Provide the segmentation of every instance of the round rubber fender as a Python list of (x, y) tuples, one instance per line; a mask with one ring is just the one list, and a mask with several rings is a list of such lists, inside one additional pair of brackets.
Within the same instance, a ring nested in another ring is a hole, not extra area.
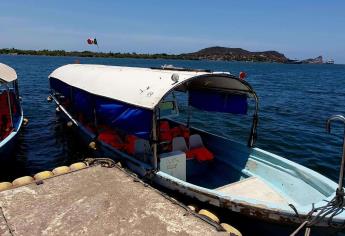
[(229, 232), (230, 234), (231, 235), (238, 236), (242, 236), (241, 232), (232, 226), (226, 223), (222, 223), (220, 224), (228, 234)]
[(191, 211), (196, 212), (198, 211), (198, 207), (196, 205), (192, 204), (191, 204), (187, 206)]
[(97, 146), (95, 142), (93, 141), (89, 143), (88, 147), (93, 150), (96, 150), (97, 148)]
[(201, 209), (198, 213), (201, 215), (205, 216), (217, 223), (221, 222), (220, 221), (218, 217), (213, 213), (207, 210), (203, 209)]
[(0, 185), (0, 192), (3, 191), (10, 189), (14, 186), (11, 185), (13, 184), (9, 182), (1, 182)]
[(85, 163), (81, 162), (76, 162), (78, 163), (74, 163), (71, 165), (70, 166), (71, 171), (79, 170), (83, 169), (87, 167)]
[(70, 168), (67, 166), (62, 166), (58, 167), (54, 169), (52, 170), (54, 171), (52, 171), (54, 175), (58, 175), (65, 174), (70, 172)]
[(43, 180), (54, 176), (53, 172), (49, 171), (45, 171), (37, 173), (34, 177), (35, 180)]
[(15, 179), (12, 183), (14, 187), (17, 187), (29, 184), (33, 182), (34, 180), (35, 179), (30, 176), (25, 176), (23, 177), (22, 177)]
[(28, 125), (29, 121), (29, 119), (27, 118), (23, 118), (23, 125), (26, 126)]

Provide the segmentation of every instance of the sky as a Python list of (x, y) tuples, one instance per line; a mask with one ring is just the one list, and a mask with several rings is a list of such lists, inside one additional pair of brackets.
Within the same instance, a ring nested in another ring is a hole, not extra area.
[[(96, 1), (66, 0), (53, 1), (43, 0), (0, 0), (0, 48), (39, 49), (88, 50), (108, 52), (167, 53), (175, 54), (193, 52), (211, 46), (238, 47), (252, 51), (277, 50), (292, 59), (302, 59), (314, 57), (321, 55), (326, 59), (333, 59), (338, 63), (345, 64), (345, 1), (341, 0), (326, 1), (322, 0), (291, 0), (287, 1), (269, 0), (215, 0), (211, 1), (195, 0), (172, 0), (168, 1), (160, 0), (100, 0)], [(99, 44), (99, 49), (86, 44), (86, 39), (90, 37), (96, 37)]]

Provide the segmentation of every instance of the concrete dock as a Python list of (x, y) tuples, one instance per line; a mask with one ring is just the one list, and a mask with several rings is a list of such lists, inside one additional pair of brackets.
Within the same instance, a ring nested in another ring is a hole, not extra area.
[(138, 181), (120, 169), (116, 168), (106, 168), (99, 166), (95, 166), (78, 171), (44, 180), (39, 184), (35, 183), (5, 191), (0, 192), (0, 235), (229, 235), (224, 232), (219, 232), (211, 225), (196, 217), (178, 205), (173, 203), (151, 188)]

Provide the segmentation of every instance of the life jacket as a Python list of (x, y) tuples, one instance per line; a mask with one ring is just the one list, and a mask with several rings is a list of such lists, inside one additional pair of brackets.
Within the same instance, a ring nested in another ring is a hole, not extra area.
[(170, 131), (170, 125), (168, 121), (160, 121), (160, 131), (162, 132), (166, 131)]
[(173, 137), (172, 138), (169, 122), (167, 121), (160, 121), (160, 127), (159, 132), (160, 130), (159, 136), (159, 140), (162, 141), (167, 141), (171, 142)]
[(199, 161), (210, 161), (214, 159), (214, 154), (207, 149), (206, 147), (199, 147), (190, 150), (186, 153), (187, 159), (192, 159), (194, 158)]
[(189, 128), (188, 128), (185, 126), (181, 125), (179, 126), (180, 130), (181, 136), (184, 137), (187, 143), (189, 142), (190, 132)]
[(190, 130), (186, 127), (182, 125), (180, 125), (171, 129), (171, 134), (172, 138), (177, 137), (184, 137), (187, 145), (188, 145), (190, 134)]
[(126, 138), (126, 142), (124, 146), (125, 151), (129, 154), (132, 155), (134, 155), (135, 151), (135, 143), (137, 139), (137, 137), (133, 135), (127, 135)]
[(98, 135), (98, 139), (108, 144), (117, 149), (122, 149), (124, 145), (119, 135), (114, 131), (110, 130), (105, 130), (107, 131), (103, 131)]
[(170, 132), (171, 135), (174, 139), (174, 137), (178, 137), (182, 136), (182, 133), (180, 127), (175, 127), (171, 129)]

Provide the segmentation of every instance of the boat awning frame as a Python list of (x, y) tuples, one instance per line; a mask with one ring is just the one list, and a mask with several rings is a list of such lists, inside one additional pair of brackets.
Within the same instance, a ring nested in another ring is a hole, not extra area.
[(192, 71), (186, 71), (157, 69), (125, 67), (97, 65), (77, 64), (70, 64), (61, 67), (52, 72), (48, 77), (59, 80), (69, 85), (83, 90), (95, 95), (105, 97), (147, 109), (154, 110), (165, 96), (174, 90), (202, 89), (213, 90), (217, 90), (233, 94), (244, 94), (250, 97), (256, 98), (255, 92), (247, 82), (236, 77), (228, 73), (220, 72)]
[(17, 80), (17, 75), (15, 70), (7, 65), (2, 63), (0, 63), (0, 84), (4, 84), (12, 82), (16, 80)]

